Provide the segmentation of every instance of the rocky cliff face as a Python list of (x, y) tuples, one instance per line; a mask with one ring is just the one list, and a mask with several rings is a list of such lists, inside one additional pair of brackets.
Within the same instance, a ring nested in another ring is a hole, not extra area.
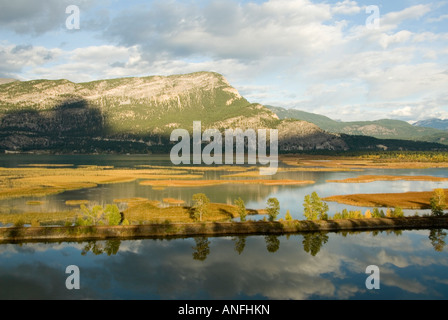
[(192, 74), (163, 77), (125, 78), (76, 84), (66, 80), (39, 80), (24, 82), (11, 82), (0, 85), (0, 149), (15, 150), (50, 150), (88, 152), (96, 151), (135, 152), (144, 152), (156, 147), (167, 147), (170, 134), (176, 128), (192, 129), (193, 121), (201, 121), (204, 128), (216, 128), (221, 130), (229, 128), (255, 129), (264, 128), (279, 128), (280, 150), (334, 149), (338, 150), (347, 148), (342, 139), (337, 135), (325, 133), (316, 126), (304, 121), (281, 121), (273, 112), (258, 104), (252, 104), (242, 97), (235, 88), (231, 87), (224, 77), (215, 73), (201, 72)]

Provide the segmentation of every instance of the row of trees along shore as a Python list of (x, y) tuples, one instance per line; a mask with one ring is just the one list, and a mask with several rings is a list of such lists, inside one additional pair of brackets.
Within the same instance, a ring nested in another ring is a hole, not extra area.
[[(368, 210), (364, 214), (359, 210), (356, 211), (344, 209), (340, 212), (335, 213), (332, 220), (349, 219), (378, 218), (386, 218), (384, 217), (397, 218), (404, 217), (403, 209), (399, 207), (394, 208), (387, 208), (385, 212), (383, 209), (375, 208)], [(323, 201), (316, 192), (311, 193), (313, 194), (305, 196), (303, 205), (304, 209), (304, 215), (307, 220), (330, 220), (328, 213), (329, 209), (328, 204)], [(447, 206), (445, 197), (445, 193), (443, 189), (435, 189), (430, 200), (431, 216), (443, 216)], [(272, 221), (276, 220), (280, 213), (280, 204), (277, 198), (268, 198), (266, 210), (268, 216), (267, 220)], [(244, 202), (241, 198), (237, 198), (234, 202), (240, 217), (240, 221), (246, 221), (247, 213)], [(285, 214), (285, 220), (289, 221), (293, 220), (289, 210)]]
[[(105, 208), (98, 206), (89, 209), (81, 205), (81, 216), (76, 219), (75, 224), (79, 226), (94, 225), (128, 225), (129, 223), (122, 215), (116, 205), (109, 205)], [(380, 218), (388, 217), (393, 218), (404, 217), (403, 208), (397, 207), (392, 209), (388, 208), (386, 210), (375, 208), (368, 210), (363, 214), (360, 210), (354, 211), (345, 209), (334, 214), (332, 220), (349, 219)], [(303, 202), (304, 216), (307, 220), (330, 220), (328, 213), (330, 207), (320, 198), (315, 191), (310, 195), (306, 195)], [(192, 202), (193, 216), (196, 221), (202, 221), (204, 216), (208, 215), (210, 200), (204, 193), (199, 193), (192, 196)], [(435, 189), (430, 200), (431, 216), (443, 216), (447, 206), (445, 197), (445, 193), (443, 189)], [(280, 213), (280, 203), (277, 198), (273, 197), (267, 200), (267, 205), (266, 209), (267, 217), (265, 215), (264, 220), (272, 221), (276, 221)], [(245, 222), (248, 214), (244, 201), (240, 198), (234, 200), (234, 204), (241, 222)], [(289, 221), (293, 220), (292, 216), (289, 210), (286, 213), (284, 220)], [(283, 219), (278, 220), (283, 222)]]

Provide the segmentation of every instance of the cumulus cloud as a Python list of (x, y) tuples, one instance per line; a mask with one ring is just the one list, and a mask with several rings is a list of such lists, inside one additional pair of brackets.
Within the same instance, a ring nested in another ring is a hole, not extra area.
[(20, 34), (31, 34), (38, 35), (46, 33), (53, 30), (65, 27), (65, 22), (67, 18), (66, 9), (68, 5), (78, 5), (80, 8), (87, 9), (93, 4), (93, 0), (44, 0), (38, 1), (18, 0), (12, 1), (2, 0), (0, 14), (0, 27), (7, 29)]
[(343, 14), (347, 15), (356, 14), (361, 12), (361, 8), (356, 1), (346, 0), (345, 0), (341, 2), (337, 2), (332, 8), (332, 12), (336, 14)]
[(431, 99), (433, 114), (446, 114), (446, 106), (440, 98), (444, 91), (448, 34), (437, 27), (436, 21), (444, 21), (444, 9), (433, 3), (401, 7), (390, 12), (381, 11), (381, 24), (379, 29), (369, 30), (365, 25), (365, 6), (354, 0), (341, 0), (337, 2), (318, 2), (310, 0), (267, 0), (260, 2), (240, 2), (235, 0), (185, 1), (176, 0), (143, 2), (115, 3), (104, 0), (94, 5), (92, 0), (47, 0), (39, 2), (18, 1), (6, 3), (0, 15), (0, 25), (3, 31), (24, 35), (45, 35), (60, 30), (66, 19), (65, 8), (69, 3), (81, 6), (81, 30), (77, 33), (60, 32), (60, 49), (25, 38), (15, 42), (8, 36), (8, 42), (0, 43), (0, 76), (27, 78), (67, 78), (73, 81), (88, 81), (103, 78), (160, 74), (165, 75), (208, 70), (222, 73), (253, 102), (298, 107), (307, 111), (320, 110), (356, 118), (351, 112), (362, 112), (363, 116), (379, 116), (378, 109), (368, 110), (369, 104), (382, 104), (381, 119), (386, 115), (402, 118), (420, 116), (418, 106)]
[(0, 77), (9, 78), (18, 78), (17, 75), (23, 72), (25, 68), (30, 67), (32, 68), (38, 66), (50, 63), (59, 57), (62, 51), (59, 49), (48, 49), (44, 47), (36, 47), (28, 44), (26, 45), (0, 45)]
[(309, 56), (327, 48), (340, 39), (340, 27), (324, 24), (332, 18), (329, 5), (315, 4), (307, 0), (273, 0), (258, 4), (253, 3), (239, 4), (233, 1), (212, 1), (204, 7), (186, 5), (171, 1), (158, 1), (150, 7), (142, 6), (125, 11), (112, 21), (109, 28), (103, 33), (105, 37), (126, 46), (139, 44), (147, 58), (152, 59), (163, 57), (176, 58), (183, 57), (206, 56), (211, 59), (236, 59), (243, 60), (264, 59), (271, 56), (285, 56), (300, 55)]

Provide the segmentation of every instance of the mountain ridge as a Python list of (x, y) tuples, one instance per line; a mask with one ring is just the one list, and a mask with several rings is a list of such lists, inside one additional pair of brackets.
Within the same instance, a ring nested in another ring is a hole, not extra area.
[[(260, 104), (248, 102), (221, 74), (211, 72), (197, 72), (188, 74), (165, 76), (134, 77), (99, 80), (82, 83), (75, 83), (65, 79), (55, 80), (38, 80), (10, 82), (0, 85), (0, 150), (22, 151), (39, 150), (48, 150), (56, 152), (73, 153), (107, 152), (126, 153), (166, 152), (173, 144), (169, 137), (173, 130), (181, 128), (192, 131), (193, 121), (201, 121), (202, 129), (216, 128), (222, 132), (227, 128), (254, 129), (279, 129), (279, 152), (291, 152), (313, 150), (347, 150), (355, 146), (367, 149), (389, 148), (399, 148), (400, 141), (385, 142), (355, 136), (345, 137), (340, 134), (323, 129), (318, 125), (304, 119), (291, 120), (283, 119), (270, 109)], [(411, 144), (409, 148), (441, 148), (437, 144), (425, 145)]]
[(430, 118), (432, 119), (428, 119), (415, 122), (413, 125), (419, 127), (424, 127), (437, 129), (447, 131), (448, 129), (448, 119), (444, 119)]
[(392, 119), (385, 119), (369, 121), (355, 121), (349, 122), (337, 121), (325, 116), (294, 109), (286, 109), (281, 107), (265, 106), (279, 116), (280, 119), (298, 119), (308, 121), (317, 125), (324, 130), (335, 133), (351, 135), (371, 136), (380, 139), (389, 139), (408, 140), (430, 142), (435, 143), (448, 144), (448, 133), (434, 128), (417, 127), (404, 121)]
[[(122, 78), (96, 81), (84, 83), (74, 83), (67, 80), (36, 80), (0, 85), (0, 148), (7, 150), (58, 149), (78, 151), (114, 149), (124, 152), (136, 148), (142, 151), (161, 148), (165, 150), (170, 144), (170, 133), (175, 129), (182, 128), (191, 131), (194, 121), (201, 120), (203, 130), (214, 127), (222, 131), (228, 128), (255, 129), (280, 127), (280, 136), (286, 140), (288, 150), (320, 149), (324, 148), (342, 150), (347, 148), (343, 140), (337, 135), (327, 133), (309, 122), (296, 121), (296, 126), (284, 125), (273, 112), (259, 104), (249, 102), (220, 74), (208, 72), (197, 72), (183, 75)], [(295, 136), (287, 133), (291, 131), (297, 130)], [(111, 147), (113, 143), (121, 146)], [(284, 148), (281, 140), (279, 147)]]

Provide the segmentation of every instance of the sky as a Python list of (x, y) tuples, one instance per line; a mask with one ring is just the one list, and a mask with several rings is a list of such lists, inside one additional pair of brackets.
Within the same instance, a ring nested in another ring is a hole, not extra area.
[(448, 119), (448, 1), (310, 0), (39, 0), (0, 0), (0, 78), (15, 78), (23, 81), (38, 79), (67, 79), (74, 82), (84, 82), (111, 78), (182, 74), (199, 71), (211, 71), (220, 73), (250, 102), (302, 110), (322, 114), (336, 120), (353, 121), (392, 118), (411, 122), (431, 118)]

